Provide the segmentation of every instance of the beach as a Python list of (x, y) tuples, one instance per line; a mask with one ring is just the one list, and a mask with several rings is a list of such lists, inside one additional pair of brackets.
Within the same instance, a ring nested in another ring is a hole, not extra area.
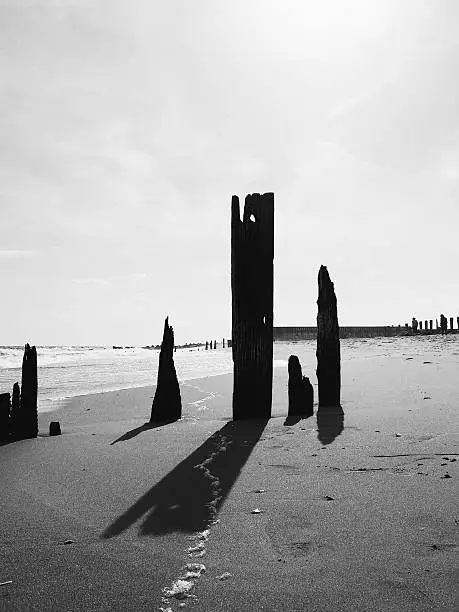
[[(314, 342), (275, 344), (272, 418), (267, 421), (231, 421), (232, 375), (228, 373), (181, 381), (183, 415), (180, 421), (155, 427), (148, 425), (154, 385), (78, 396), (60, 403), (58, 410), (39, 413), (40, 437), (0, 446), (1, 513), (0, 583), (13, 581), (0, 587), (0, 611), (164, 611), (186, 609), (208, 612), (237, 610), (290, 611), (452, 611), (457, 609), (458, 559), (458, 401), (459, 335), (342, 340), (342, 410), (317, 411)], [(314, 417), (287, 421), (287, 358), (296, 353), (314, 386)], [(61, 422), (62, 436), (48, 437), (49, 421)]]

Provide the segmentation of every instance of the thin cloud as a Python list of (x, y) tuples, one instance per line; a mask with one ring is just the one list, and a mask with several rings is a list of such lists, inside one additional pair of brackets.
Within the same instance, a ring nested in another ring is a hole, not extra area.
[(36, 251), (32, 250), (17, 250), (4, 249), (0, 250), (0, 259), (8, 259), (26, 257), (31, 256), (36, 254)]
[(77, 279), (73, 279), (73, 283), (74, 283), (78, 285), (108, 285), (109, 283), (107, 279), (91, 277), (87, 278)]

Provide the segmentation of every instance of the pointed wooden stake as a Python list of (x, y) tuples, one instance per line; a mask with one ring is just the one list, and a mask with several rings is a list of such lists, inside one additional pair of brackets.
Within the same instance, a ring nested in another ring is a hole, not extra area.
[(166, 317), (164, 328), (163, 339), (160, 352), (156, 392), (154, 398), (152, 406), (150, 422), (170, 422), (181, 418), (181, 395), (173, 358), (174, 338), (173, 328), (168, 323), (168, 317)]

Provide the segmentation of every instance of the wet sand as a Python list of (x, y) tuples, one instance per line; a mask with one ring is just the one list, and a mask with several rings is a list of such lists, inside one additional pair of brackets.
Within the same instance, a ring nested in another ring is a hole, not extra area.
[[(186, 609), (203, 611), (236, 610), (451, 611), (457, 609), (458, 560), (457, 555), (459, 454), (457, 413), (459, 404), (459, 337), (382, 339), (342, 342), (342, 414), (337, 410), (315, 412), (313, 417), (287, 423), (287, 367), (275, 368), (273, 392), (273, 418), (266, 422), (231, 422), (232, 376), (226, 375), (182, 383), (183, 419), (160, 427), (147, 427), (154, 387), (147, 387), (75, 398), (59, 411), (40, 415), (40, 438), (0, 446), (1, 512), (0, 582), (12, 580), (12, 585), (0, 586), (0, 610), (81, 611)], [(311, 375), (316, 362), (311, 344), (276, 346), (276, 359), (286, 359), (292, 352), (299, 355), (305, 375)], [(61, 420), (62, 436), (50, 438), (46, 435), (50, 420)]]

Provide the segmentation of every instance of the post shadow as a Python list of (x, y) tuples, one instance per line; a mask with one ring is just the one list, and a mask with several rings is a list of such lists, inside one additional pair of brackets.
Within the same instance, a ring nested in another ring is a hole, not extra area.
[(304, 420), (308, 418), (313, 415), (289, 415), (291, 416), (287, 416), (283, 424), (285, 426), (293, 426), (302, 420)]
[(328, 445), (335, 440), (335, 438), (341, 434), (344, 428), (344, 413), (341, 406), (329, 406), (323, 407), (324, 406), (318, 408), (317, 415), (318, 437), (319, 441), (324, 445)]
[(140, 535), (156, 536), (178, 531), (190, 533), (206, 529), (215, 518), (217, 512), (239, 476), (241, 470), (261, 436), (268, 420), (253, 420), (231, 421), (213, 435), (140, 498), (105, 530), (101, 537), (106, 539), (119, 535), (147, 513), (139, 531)]
[(110, 443), (111, 446), (119, 442), (127, 441), (135, 437), (141, 433), (148, 430), (158, 428), (175, 422), (180, 419), (173, 418), (169, 420), (156, 422), (147, 422), (140, 426), (128, 431), (117, 439)]

